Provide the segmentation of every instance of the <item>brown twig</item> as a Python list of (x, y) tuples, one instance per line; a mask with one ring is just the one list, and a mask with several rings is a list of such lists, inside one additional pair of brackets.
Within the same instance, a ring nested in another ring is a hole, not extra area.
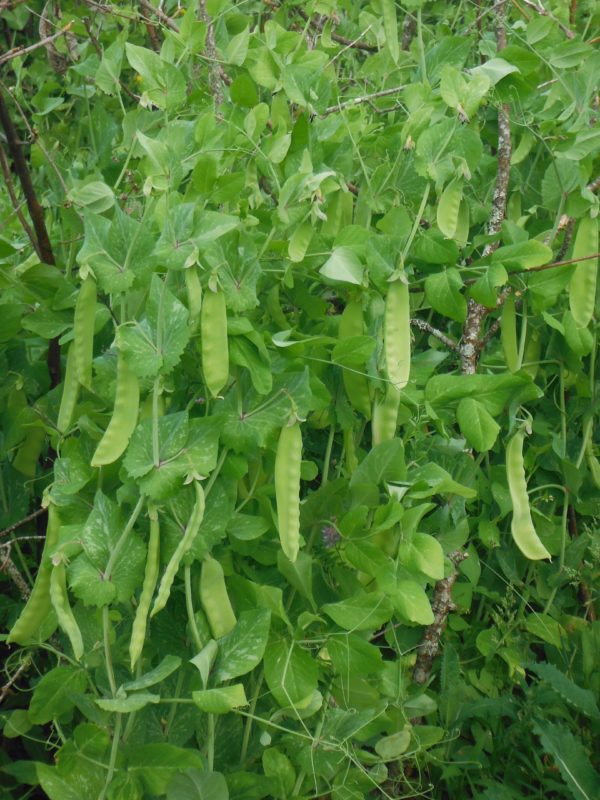
[(404, 19), (402, 29), (402, 34), (401, 47), (403, 51), (408, 51), (415, 34), (417, 22), (416, 18), (413, 14), (406, 13)]
[(0, 690), (0, 704), (2, 703), (10, 691), (12, 687), (23, 674), (32, 664), (32, 660), (31, 656), (27, 655), (18, 668), (5, 684), (4, 684)]
[(206, 8), (206, 0), (199, 0), (199, 10), (200, 18), (206, 23), (206, 33), (205, 48), (207, 56), (210, 60), (209, 69), (209, 82), (211, 90), (217, 109), (223, 104), (222, 70), (218, 62), (218, 57), (215, 38), (214, 24)]
[(40, 254), (38, 248), (38, 244), (32, 229), (21, 210), (23, 204), (20, 204), (16, 195), (9, 164), (4, 151), (0, 144), (0, 166), (6, 185), (9, 197), (14, 211), (33, 248), (40, 258)]
[(20, 46), (8, 51), (0, 56), (0, 64), (3, 64), (15, 58), (24, 56), (42, 47), (45, 47), (67, 33), (71, 28), (73, 23), (69, 22), (59, 31), (42, 39), (35, 43), (26, 47), (24, 46)]
[(139, 4), (145, 12), (151, 15), (155, 15), (159, 21), (171, 30), (175, 32), (179, 32), (179, 28), (172, 18), (165, 13), (158, 7), (153, 6), (148, 0), (139, 0)]
[(410, 325), (428, 333), (438, 339), (449, 349), (455, 352), (459, 352), (459, 344), (426, 321), (416, 318), (410, 318)]
[(25, 517), (10, 525), (6, 528), (0, 531), (0, 539), (10, 534), (16, 530), (48, 512), (46, 508), (40, 508)]
[[(372, 53), (378, 52), (377, 46), (367, 44), (358, 38), (352, 40), (333, 31), (329, 34), (332, 40), (348, 48), (353, 48)], [(310, 26), (318, 32), (322, 33), (323, 27), (323, 23), (312, 18), (309, 19), (308, 14), (302, 9), (297, 6), (294, 10), (305, 22), (309, 22)]]
[(0, 546), (6, 553), (3, 558), (0, 567), (0, 571), (4, 572), (10, 577), (17, 588), (23, 600), (26, 601), (29, 597), (31, 592), (29, 587), (11, 558), (11, 547), (10, 543), (5, 543)]
[(368, 103), (375, 99), (392, 95), (397, 93), (405, 89), (407, 85), (402, 85), (392, 88), (386, 89), (366, 95), (354, 98), (350, 100), (329, 107), (319, 116), (323, 117), (327, 115), (345, 110), (364, 103)]
[(452, 598), (452, 590), (458, 575), (457, 567), (469, 554), (458, 550), (447, 555), (453, 566), (452, 573), (447, 577), (437, 582), (432, 606), (434, 621), (426, 628), (424, 636), (419, 648), (416, 662), (413, 672), (414, 681), (422, 685), (428, 682), (430, 676), (433, 663), (440, 649), (441, 641), (449, 613), (455, 608)]
[[(16, 173), (23, 189), (38, 245), (36, 250), (42, 262), (52, 265), (56, 264), (55, 258), (45, 222), (43, 209), (37, 197), (22, 150), (19, 144), (17, 135), (6, 105), (3, 93), (0, 89), (0, 123), (6, 136), (8, 150)], [(47, 361), (52, 389), (58, 385), (61, 379), (60, 347), (58, 338), (54, 338), (49, 341)]]

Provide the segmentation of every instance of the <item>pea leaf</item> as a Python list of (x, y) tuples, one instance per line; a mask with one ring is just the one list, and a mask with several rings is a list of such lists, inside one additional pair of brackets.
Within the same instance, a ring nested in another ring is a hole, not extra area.
[(261, 662), (268, 641), (271, 615), (269, 609), (259, 609), (252, 611), (247, 611), (242, 613), (236, 625), (231, 632), (219, 640), (219, 653), (215, 667), (215, 680), (219, 682), (241, 676), (255, 668)]

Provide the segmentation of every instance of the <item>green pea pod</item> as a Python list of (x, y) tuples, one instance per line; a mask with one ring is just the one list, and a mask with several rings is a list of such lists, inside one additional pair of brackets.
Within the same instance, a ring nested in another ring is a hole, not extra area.
[(178, 544), (167, 565), (160, 583), (159, 588), (150, 616), (153, 617), (164, 608), (168, 600), (174, 579), (183, 558), (191, 548), (198, 533), (204, 515), (205, 503), (204, 492), (200, 483), (195, 480), (196, 502), (193, 511), (183, 536)]
[(13, 468), (27, 477), (32, 479), (35, 477), (39, 458), (42, 451), (46, 433), (43, 426), (38, 424), (34, 424), (29, 427), (25, 438), (14, 458), (12, 464)]
[(411, 345), (409, 292), (407, 283), (399, 278), (389, 284), (384, 316), (384, 347), (387, 376), (394, 386), (399, 390), (403, 389), (408, 382), (410, 373)]
[(72, 423), (74, 410), (77, 402), (79, 390), (79, 383), (75, 363), (75, 356), (74, 345), (72, 342), (68, 350), (66, 363), (66, 367), (60, 406), (57, 421), (57, 428), (60, 433), (65, 433), (70, 427)]
[(41, 625), (49, 614), (52, 607), (50, 596), (50, 579), (53, 568), (49, 560), (49, 554), (57, 545), (60, 526), (60, 521), (55, 506), (51, 504), (48, 508), (48, 517), (45, 540), (40, 563), (31, 593), (19, 616), (10, 631), (6, 640), (8, 644), (14, 642), (24, 645), (35, 639)]
[(194, 265), (184, 270), (184, 274), (188, 299), (188, 307), (190, 318), (190, 326), (192, 330), (196, 330), (200, 316), (202, 304), (202, 289), (197, 269)]
[(152, 506), (148, 509), (150, 521), (150, 532), (144, 578), (141, 592), (133, 624), (129, 648), (131, 667), (132, 673), (142, 652), (146, 635), (147, 621), (151, 603), (158, 579), (160, 559), (160, 529), (158, 516), (156, 508)]
[(401, 393), (391, 384), (389, 384), (383, 397), (376, 400), (374, 404), (372, 421), (371, 425), (372, 433), (372, 445), (374, 447), (383, 442), (394, 438), (396, 432)]
[[(598, 258), (592, 258), (577, 264), (570, 281), (569, 288), (569, 300), (571, 312), (576, 323), (580, 327), (587, 327), (593, 316), (595, 303), (598, 267)], [(598, 252), (599, 239), (598, 230), (598, 219), (587, 216), (580, 221), (575, 239), (572, 258), (577, 259), (592, 255)]]
[(302, 449), (302, 437), (299, 425), (296, 421), (293, 425), (282, 428), (279, 438), (276, 455), (275, 466), (275, 487), (279, 537), (283, 552), (292, 563), (296, 560), (299, 549), (300, 527), (300, 484)]
[(500, 323), (501, 342), (507, 366), (512, 373), (516, 372), (520, 368), (516, 327), (516, 312), (514, 295), (511, 293), (506, 299), (503, 306)]
[(223, 570), (220, 563), (214, 557), (208, 556), (203, 560), (200, 582), (200, 600), (214, 638), (218, 639), (230, 632), (235, 626), (237, 621), (228, 596)]
[(92, 468), (112, 463), (118, 459), (124, 452), (137, 423), (139, 406), (139, 386), (137, 377), (129, 368), (123, 357), (119, 354), (118, 360), (115, 402), (112, 417), (106, 430), (94, 453), (91, 463)]
[(532, 521), (524, 467), (523, 454), (524, 433), (520, 430), (509, 442), (506, 452), (506, 468), (508, 485), (513, 508), (511, 531), (514, 541), (525, 556), (533, 561), (552, 557), (537, 535)]
[[(368, 377), (344, 368), (342, 373), (345, 390), (351, 405), (369, 420), (371, 415), (371, 404)], [(340, 318), (339, 331), (340, 340), (364, 335), (364, 325), (362, 307), (360, 300), (350, 300)]]
[(96, 298), (96, 281), (91, 277), (87, 277), (82, 284), (76, 302), (74, 316), (74, 345), (75, 367), (78, 380), (83, 385), (87, 387), (91, 386), (93, 350)]
[(84, 650), (81, 632), (70, 606), (66, 582), (66, 573), (63, 561), (53, 567), (50, 579), (50, 599), (56, 613), (59, 626), (68, 637), (70, 641), (76, 660), (79, 661), (83, 654)]
[(460, 205), (454, 239), (459, 247), (465, 247), (469, 241), (470, 221), (470, 215), (469, 206), (464, 197), (460, 204)]
[(522, 367), (523, 371), (530, 375), (532, 379), (535, 379), (539, 368), (539, 363), (541, 351), (541, 337), (538, 331), (532, 330), (527, 339), (523, 361), (524, 366)]
[(206, 384), (212, 396), (216, 397), (226, 384), (229, 377), (229, 356), (227, 332), (227, 317), (225, 297), (223, 292), (219, 289), (215, 291), (208, 291), (205, 295), (202, 306), (201, 319), (201, 342), (203, 371)]
[(454, 238), (456, 234), (462, 197), (462, 181), (455, 179), (449, 183), (441, 194), (437, 208), (437, 223), (440, 230), (446, 238)]

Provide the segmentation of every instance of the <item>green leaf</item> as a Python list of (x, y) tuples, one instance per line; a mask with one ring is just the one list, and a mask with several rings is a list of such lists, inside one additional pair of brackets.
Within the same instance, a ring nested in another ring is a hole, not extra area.
[(248, 704), (243, 684), (240, 683), (220, 688), (197, 691), (192, 692), (192, 698), (194, 702), (200, 709), (206, 713), (215, 714), (225, 714), (235, 708), (241, 707)]
[(388, 622), (392, 614), (392, 607), (387, 597), (380, 592), (367, 593), (363, 592), (355, 592), (351, 597), (334, 603), (328, 603), (322, 606), (322, 611), (330, 617), (337, 624), (344, 629), (352, 631), (357, 630), (375, 630)]
[(444, 578), (444, 554), (440, 543), (431, 535), (423, 533), (414, 533), (409, 543), (400, 546), (399, 557), (402, 564), (409, 569), (420, 572), (436, 581)]
[(215, 667), (215, 680), (219, 682), (245, 675), (257, 666), (263, 658), (269, 635), (271, 612), (267, 609), (259, 609), (242, 612), (236, 625), (231, 632), (219, 640), (219, 653)]
[(508, 273), (502, 264), (490, 264), (487, 268), (484, 273), (469, 289), (469, 295), (477, 302), (488, 308), (496, 308), (498, 294), (497, 288), (504, 285), (508, 280)]
[(126, 54), (129, 63), (142, 77), (142, 87), (150, 102), (158, 108), (165, 110), (170, 113), (176, 111), (182, 104), (186, 97), (186, 84), (183, 75), (176, 67), (162, 59), (158, 54), (148, 49), (127, 42), (125, 46)]
[(401, 439), (393, 439), (382, 443), (372, 449), (354, 471), (350, 481), (351, 487), (370, 483), (378, 486), (383, 482), (391, 482), (402, 481), (406, 479), (406, 467), (404, 451), (404, 445)]
[(160, 702), (160, 695), (141, 692), (121, 698), (117, 697), (113, 698), (96, 698), (95, 702), (103, 710), (113, 713), (129, 713), (140, 710), (150, 704), (155, 704)]
[(203, 769), (203, 760), (198, 750), (185, 748), (165, 743), (152, 743), (150, 744), (135, 745), (127, 749), (127, 769), (130, 774), (140, 780), (150, 795), (164, 795), (173, 777), (190, 768)]
[(167, 800), (229, 800), (229, 792), (225, 778), (220, 772), (208, 772), (191, 768), (180, 774), (175, 775), (169, 784), (167, 791)]
[(393, 761), (397, 759), (408, 749), (411, 739), (412, 726), (405, 726), (403, 730), (389, 736), (384, 737), (378, 740), (375, 744), (375, 751), (381, 757), (383, 761)]
[(43, 763), (37, 763), (37, 774), (41, 787), (49, 800), (80, 800), (84, 797), (97, 797), (103, 788), (105, 777), (104, 771), (101, 767), (78, 760), (76, 766), (67, 772)]
[(393, 62), (397, 65), (399, 58), (400, 50), (398, 38), (398, 26), (396, 14), (396, 9), (394, 0), (381, 0), (383, 15), (383, 21), (385, 34), (386, 44)]
[(449, 268), (441, 272), (427, 276), (425, 283), (425, 291), (427, 299), (435, 311), (459, 322), (465, 322), (467, 309), (467, 302), (461, 291), (464, 286), (457, 269)]
[(68, 199), (78, 206), (89, 209), (89, 211), (96, 214), (100, 214), (112, 208), (115, 202), (113, 191), (103, 181), (91, 181), (75, 187), (68, 192)]
[(391, 598), (395, 609), (401, 616), (410, 621), (423, 625), (429, 625), (434, 622), (434, 617), (429, 600), (423, 588), (417, 582), (406, 580), (398, 581), (396, 592)]
[(124, 683), (122, 687), (125, 691), (135, 691), (147, 688), (163, 681), (180, 667), (181, 663), (181, 658), (173, 655), (166, 655), (155, 668), (150, 671), (131, 681)]
[(486, 452), (492, 448), (499, 434), (500, 427), (487, 410), (485, 406), (472, 397), (466, 397), (459, 401), (456, 411), (457, 420), (461, 432), (471, 446), (479, 452)]
[(124, 53), (124, 46), (121, 36), (104, 49), (101, 61), (95, 75), (95, 83), (97, 87), (107, 94), (113, 96), (120, 92), (120, 88), (119, 81)]
[(482, 75), (488, 78), (490, 85), (494, 86), (505, 77), (510, 74), (520, 72), (518, 67), (499, 57), (495, 57), (487, 60), (482, 64), (469, 70), (473, 76)]
[(466, 397), (472, 397), (482, 404), (492, 416), (498, 416), (509, 402), (519, 399), (523, 403), (541, 396), (540, 391), (527, 375), (485, 375), (438, 375), (430, 378), (426, 385), (425, 392), (425, 398), (436, 410), (446, 408), (453, 408), (454, 404)]
[(292, 707), (309, 699), (317, 688), (317, 663), (306, 650), (302, 649), (298, 644), (290, 640), (279, 639), (275, 641), (271, 640), (265, 653), (264, 664), (265, 679), (269, 688), (279, 705), (283, 707)]
[(247, 56), (250, 37), (250, 32), (248, 27), (245, 28), (238, 34), (232, 37), (227, 46), (225, 56), (226, 62), (240, 67), (244, 62)]
[(600, 720), (600, 710), (592, 691), (580, 687), (552, 664), (547, 663), (526, 663), (526, 668), (534, 673), (542, 680), (553, 688), (563, 699), (577, 710), (592, 719)]
[(59, 718), (71, 710), (74, 706), (74, 696), (84, 691), (87, 684), (86, 672), (73, 666), (58, 666), (46, 673), (36, 685), (29, 706), (29, 719), (35, 724), (46, 724), (55, 718)]
[(600, 783), (600, 777), (591, 764), (585, 749), (582, 744), (566, 727), (537, 718), (534, 722), (533, 728), (535, 733), (540, 739), (544, 751), (553, 758), (567, 787), (575, 800), (594, 800), (597, 794), (597, 788)]
[(546, 245), (534, 239), (527, 241), (500, 247), (492, 254), (492, 263), (501, 263), (509, 272), (522, 269), (524, 270), (542, 266), (552, 261), (553, 254), (551, 249)]
[(341, 246), (335, 248), (329, 258), (319, 270), (320, 274), (329, 279), (335, 282), (340, 282), (361, 285), (363, 280), (363, 267), (359, 258), (355, 251), (349, 247)]

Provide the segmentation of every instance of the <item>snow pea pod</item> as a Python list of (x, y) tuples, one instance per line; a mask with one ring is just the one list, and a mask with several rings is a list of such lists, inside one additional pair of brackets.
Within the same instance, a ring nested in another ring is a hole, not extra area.
[(229, 354), (227, 332), (227, 317), (225, 296), (221, 289), (214, 291), (208, 291), (203, 300), (201, 315), (201, 343), (203, 371), (206, 384), (212, 396), (216, 397), (226, 384), (229, 377)]
[(82, 283), (76, 302), (74, 316), (74, 346), (75, 368), (78, 380), (83, 386), (90, 386), (91, 382), (96, 299), (97, 295), (95, 279), (88, 276)]
[[(351, 405), (369, 420), (371, 416), (371, 403), (368, 379), (365, 375), (343, 368), (342, 376), (346, 393)], [(362, 307), (360, 300), (350, 300), (340, 318), (339, 331), (340, 340), (364, 335), (364, 325)]]
[(513, 508), (513, 516), (511, 526), (511, 531), (514, 541), (525, 556), (533, 561), (552, 557), (537, 535), (532, 521), (524, 467), (523, 453), (524, 431), (520, 431), (511, 438), (506, 450), (506, 469), (508, 485)]
[(514, 373), (520, 368), (516, 328), (516, 311), (514, 295), (511, 293), (505, 300), (502, 311), (500, 324), (501, 342), (505, 359), (510, 372)]
[(74, 411), (77, 401), (79, 389), (79, 383), (76, 370), (74, 345), (72, 342), (68, 350), (63, 388), (57, 421), (57, 428), (60, 433), (65, 433), (71, 425)]
[[(571, 312), (576, 323), (580, 327), (587, 327), (593, 316), (595, 304), (598, 264), (598, 258), (591, 258), (577, 264), (570, 281), (569, 288), (569, 301)], [(592, 255), (598, 252), (598, 219), (587, 216), (580, 221), (575, 239), (572, 258), (577, 259)]]
[(275, 464), (275, 485), (279, 538), (284, 554), (293, 562), (297, 559), (299, 548), (300, 526), (300, 479), (301, 473), (302, 437), (299, 422), (295, 422), (282, 428), (278, 442)]
[(383, 442), (394, 438), (396, 431), (401, 392), (392, 384), (388, 384), (384, 396), (375, 401), (373, 409), (373, 415), (371, 424), (372, 434), (372, 445), (374, 447)]
[(196, 266), (192, 266), (184, 270), (184, 275), (188, 300), (188, 307), (190, 318), (190, 326), (192, 330), (196, 330), (200, 316), (202, 304), (202, 289), (198, 273)]
[(147, 620), (153, 594), (157, 583), (160, 559), (160, 529), (157, 509), (151, 505), (148, 510), (150, 521), (150, 533), (143, 584), (133, 624), (129, 648), (131, 667), (132, 672), (138, 660), (141, 655), (146, 635)]
[(203, 561), (200, 582), (200, 600), (214, 638), (218, 639), (230, 632), (235, 626), (237, 621), (227, 591), (223, 569), (219, 561), (208, 555)]
[(8, 634), (7, 643), (15, 642), (21, 645), (25, 645), (35, 637), (41, 625), (48, 615), (52, 607), (50, 596), (50, 579), (53, 568), (49, 561), (49, 554), (57, 545), (60, 526), (60, 520), (55, 506), (51, 504), (48, 508), (48, 516), (45, 540), (39, 567), (30, 596), (16, 621)]
[(61, 561), (53, 567), (50, 578), (50, 598), (58, 619), (59, 626), (68, 637), (70, 641), (76, 660), (79, 661), (83, 654), (84, 650), (81, 632), (72, 611), (69, 601), (66, 580), (66, 574), (64, 562)]
[(196, 496), (196, 502), (185, 532), (177, 546), (168, 563), (160, 583), (158, 593), (151, 612), (150, 617), (154, 616), (165, 607), (169, 597), (172, 585), (182, 559), (191, 548), (199, 530), (204, 515), (205, 503), (204, 492), (200, 483), (195, 480), (194, 485)]
[(92, 468), (112, 463), (118, 459), (124, 452), (137, 423), (139, 404), (139, 386), (137, 377), (129, 368), (123, 357), (119, 354), (117, 369), (117, 374), (115, 402), (112, 417), (106, 430), (94, 453), (91, 463)]
[(408, 286), (403, 278), (398, 278), (389, 284), (384, 313), (384, 347), (387, 376), (394, 386), (399, 390), (403, 389), (409, 381), (411, 350), (410, 317), (410, 310)]

